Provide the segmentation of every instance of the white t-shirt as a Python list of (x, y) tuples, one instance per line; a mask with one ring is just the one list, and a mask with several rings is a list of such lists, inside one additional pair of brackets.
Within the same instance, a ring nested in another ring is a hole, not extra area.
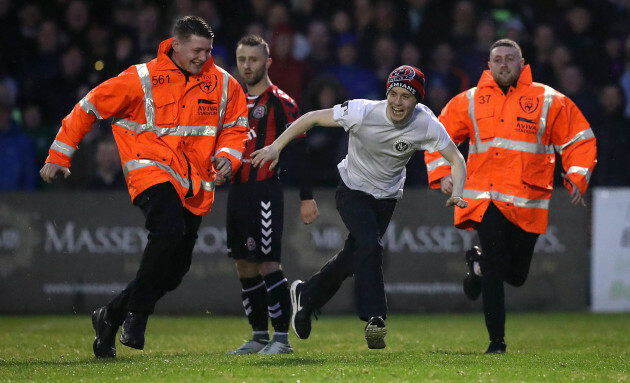
[(405, 166), (416, 150), (425, 150), (432, 152), (444, 149), (451, 140), (445, 129), (429, 108), (422, 104), (417, 104), (409, 122), (403, 126), (395, 126), (386, 116), (387, 100), (377, 101), (355, 99), (334, 106), (334, 120), (342, 126), (349, 134), (348, 154), (338, 165), (341, 178), (350, 189), (366, 192), (378, 199), (395, 198), (399, 200), (402, 196), (406, 173)]

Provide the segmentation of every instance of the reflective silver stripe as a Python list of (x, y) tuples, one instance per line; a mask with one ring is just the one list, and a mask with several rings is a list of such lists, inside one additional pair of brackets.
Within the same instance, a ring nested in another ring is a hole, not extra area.
[(237, 120), (223, 125), (222, 128), (227, 128), (232, 127), (236, 125), (240, 125), (242, 126), (249, 127), (248, 118), (244, 117), (238, 117)]
[(567, 175), (573, 173), (581, 174), (582, 175), (586, 177), (587, 183), (590, 182), (591, 174), (592, 174), (588, 168), (584, 167), (575, 166), (571, 166), (567, 171)]
[(100, 114), (97, 110), (95, 106), (86, 98), (88, 97), (84, 97), (79, 103), (82, 109), (87, 113), (91, 113), (96, 116), (97, 119), (101, 120), (103, 119)]
[(542, 110), (541, 115), (539, 122), (539, 128), (537, 136), (537, 143), (541, 144), (543, 135), (546, 129), (548, 113), (553, 101), (555, 94), (555, 90), (549, 86), (545, 85), (544, 98)]
[(228, 92), (229, 80), (229, 75), (226, 71), (221, 68), (217, 67), (223, 74), (223, 85), (220, 105), (218, 126), (222, 128), (227, 106)]
[(181, 126), (169, 128), (161, 128), (154, 126), (150, 126), (147, 124), (140, 124), (136, 122), (124, 119), (116, 119), (112, 123), (139, 134), (148, 131), (153, 131), (157, 136), (169, 135), (192, 136), (208, 136), (212, 137), (216, 136), (217, 131), (217, 127), (213, 126)]
[(181, 184), (184, 188), (189, 189), (189, 183), (188, 179), (183, 177), (177, 173), (169, 166), (159, 162), (152, 160), (144, 159), (139, 160), (131, 160), (125, 163), (123, 167), (123, 172), (126, 178), (130, 172), (142, 168), (150, 166), (155, 166), (167, 172)]
[(484, 143), (470, 144), (469, 147), (469, 153), (482, 153), (486, 152), (493, 143), (493, 141), (489, 141)]
[(491, 190), (492, 191), (483, 191), (464, 189), (463, 198), (472, 199), (490, 199), (514, 204), (515, 206), (523, 208), (534, 208), (549, 209), (549, 200), (545, 199), (529, 199), (510, 195)]
[(235, 157), (240, 160), (242, 157), (242, 152), (239, 151), (231, 148), (221, 148), (215, 152), (215, 156), (220, 153), (223, 152), (225, 152)]
[(184, 136), (208, 136), (212, 137), (216, 136), (217, 131), (217, 127), (213, 126), (179, 126), (174, 134)]
[(144, 94), (145, 114), (148, 126), (155, 126), (155, 109), (154, 102), (152, 94), (152, 86), (149, 72), (146, 64), (137, 64), (136, 66), (139, 77)]
[(589, 128), (583, 131), (582, 131), (577, 134), (570, 140), (566, 143), (560, 146), (556, 146), (556, 151), (561, 154), (567, 147), (579, 141), (588, 139), (593, 138), (595, 137), (593, 132), (591, 128)]
[(450, 163), (443, 157), (441, 157), (434, 160), (427, 164), (427, 171), (429, 171), (429, 172), (435, 169), (440, 166), (446, 165), (450, 166)]
[(467, 96), (469, 103), (468, 113), (471, 120), (473, 124), (475, 135), (475, 143), (470, 143), (469, 148), (470, 152), (473, 153), (485, 152), (487, 150), (487, 146), (484, 150), (477, 150), (482, 148), (477, 146), (483, 144), (481, 143), (480, 134), (477, 122), (475, 115), (475, 109), (474, 98), (477, 88), (473, 87), (467, 91)]
[(215, 189), (215, 181), (208, 181), (201, 179), (201, 188), (208, 191), (214, 191)]
[(51, 149), (59, 152), (69, 157), (72, 157), (75, 153), (77, 149), (73, 148), (73, 147), (62, 142), (57, 140), (54, 140), (53, 144), (51, 145)]
[(491, 142), (491, 146), (494, 147), (501, 148), (518, 151), (536, 154), (550, 154), (554, 152), (554, 149), (552, 145), (547, 146), (539, 144), (513, 140), (502, 138), (497, 137)]

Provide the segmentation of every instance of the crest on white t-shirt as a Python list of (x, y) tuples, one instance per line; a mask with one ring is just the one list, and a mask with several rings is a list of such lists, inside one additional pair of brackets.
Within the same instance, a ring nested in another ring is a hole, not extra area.
[(395, 151), (402, 154), (407, 152), (412, 149), (412, 144), (408, 141), (403, 139), (399, 139), (394, 142), (393, 147), (394, 151)]

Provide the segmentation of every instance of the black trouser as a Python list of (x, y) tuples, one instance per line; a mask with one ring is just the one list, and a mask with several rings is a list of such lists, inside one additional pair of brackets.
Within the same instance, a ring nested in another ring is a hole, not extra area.
[(173, 186), (169, 183), (162, 183), (150, 187), (135, 198), (134, 204), (141, 209), (145, 217), (145, 227), (149, 231), (147, 243), (136, 276), (119, 295), (114, 298), (107, 306), (115, 322), (122, 323), (127, 311), (142, 313), (148, 315), (153, 313), (156, 302), (169, 291), (174, 290), (180, 283), (190, 267), (193, 250), (197, 237), (197, 232), (201, 223), (201, 217), (193, 214), (183, 207), (181, 200)]
[(483, 308), (485, 317), (486, 326), (491, 340), (504, 338), (505, 333), (505, 313), (504, 282), (517, 287), (523, 285), (527, 278), (534, 249), (539, 234), (526, 232), (509, 221), (494, 204), (490, 203), (481, 222), (477, 228), (483, 255), (480, 262), (482, 277)]
[(382, 269), (383, 248), (381, 238), (388, 226), (397, 203), (397, 199), (389, 199), (379, 200), (364, 192), (352, 190), (341, 183), (336, 192), (336, 204), (341, 217), (349, 232), (344, 248), (324, 265), (322, 269), (314, 275), (305, 283), (303, 292), (307, 303), (312, 309), (319, 309), (329, 300), (333, 297), (347, 277), (354, 275), (355, 279), (355, 294), (356, 312), (363, 321), (375, 316), (386, 317), (387, 308)]

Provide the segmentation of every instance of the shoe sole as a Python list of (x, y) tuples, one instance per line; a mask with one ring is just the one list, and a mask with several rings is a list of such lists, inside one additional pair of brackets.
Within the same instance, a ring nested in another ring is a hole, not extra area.
[(385, 341), (385, 337), (387, 333), (386, 327), (380, 327), (373, 325), (368, 325), (365, 330), (365, 337), (369, 349), (382, 349), (386, 347)]
[(301, 339), (305, 339), (300, 336), (296, 330), (295, 321), (296, 314), (298, 310), (297, 293), (297, 286), (304, 282), (300, 280), (295, 280), (290, 287), (290, 296), (292, 308), (291, 319), (291, 326), (296, 336)]

